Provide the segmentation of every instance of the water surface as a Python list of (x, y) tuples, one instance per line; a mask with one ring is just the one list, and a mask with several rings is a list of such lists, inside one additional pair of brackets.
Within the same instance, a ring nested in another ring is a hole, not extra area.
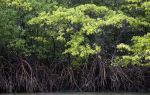
[(0, 94), (1, 95), (150, 95), (150, 93), (36, 93), (34, 94)]

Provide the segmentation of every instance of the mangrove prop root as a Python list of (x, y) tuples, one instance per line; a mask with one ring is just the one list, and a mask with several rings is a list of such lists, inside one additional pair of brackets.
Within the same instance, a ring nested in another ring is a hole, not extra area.
[(143, 90), (146, 91), (150, 88), (150, 84), (148, 84), (150, 80), (149, 74), (150, 70), (149, 68), (139, 67), (134, 66), (129, 68), (122, 67), (116, 66), (117, 67), (112, 66), (108, 66), (103, 62), (102, 61), (94, 62), (90, 64), (84, 64), (77, 68), (73, 66), (69, 65), (61, 64), (52, 64), (48, 66), (45, 64), (28, 63), (28, 61), (23, 59), (20, 59), (19, 63), (13, 64), (8, 62), (4, 62), (0, 64), (0, 88), (1, 92), (42, 92), (63, 91), (101, 91), (105, 90), (116, 91), (139, 91)]

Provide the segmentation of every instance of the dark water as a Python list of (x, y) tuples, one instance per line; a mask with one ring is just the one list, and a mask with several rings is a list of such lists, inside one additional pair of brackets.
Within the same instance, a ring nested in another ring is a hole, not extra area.
[(1, 95), (150, 95), (150, 93), (39, 93), (37, 94), (0, 94)]

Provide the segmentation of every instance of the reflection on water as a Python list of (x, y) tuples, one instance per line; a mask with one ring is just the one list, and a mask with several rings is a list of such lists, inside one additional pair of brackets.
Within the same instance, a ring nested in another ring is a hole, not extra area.
[(39, 93), (37, 94), (0, 94), (1, 95), (150, 95), (150, 93)]

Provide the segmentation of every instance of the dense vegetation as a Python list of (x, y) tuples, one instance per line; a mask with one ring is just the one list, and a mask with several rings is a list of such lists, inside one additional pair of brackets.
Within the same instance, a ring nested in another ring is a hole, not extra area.
[(114, 91), (150, 91), (150, 19), (150, 0), (0, 0), (0, 90), (3, 92), (30, 92), (67, 91)]

